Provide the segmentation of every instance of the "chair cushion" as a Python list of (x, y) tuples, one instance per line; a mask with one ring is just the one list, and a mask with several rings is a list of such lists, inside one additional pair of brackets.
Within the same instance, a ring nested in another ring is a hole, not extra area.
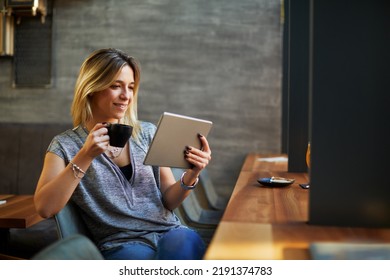
[(54, 243), (40, 252), (33, 256), (32, 260), (103, 260), (103, 257), (98, 249), (90, 239), (83, 235), (75, 234), (62, 239)]
[(58, 235), (56, 225), (54, 219), (50, 218), (42, 221), (28, 228), (24, 229), (20, 229), (14, 228), (10, 229), (8, 243), (7, 241), (8, 254), (22, 258), (27, 259), (31, 258), (35, 254), (44, 248), (50, 245), (58, 240)]

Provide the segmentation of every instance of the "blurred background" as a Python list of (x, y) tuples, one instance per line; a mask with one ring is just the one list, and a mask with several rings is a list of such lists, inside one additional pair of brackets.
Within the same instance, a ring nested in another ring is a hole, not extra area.
[[(70, 109), (75, 81), (82, 61), (95, 49), (111, 47), (121, 49), (135, 57), (141, 64), (141, 84), (139, 94), (139, 119), (156, 123), (164, 111), (212, 120), (214, 125), (208, 138), (213, 151), (213, 159), (208, 169), (213, 182), (222, 194), (230, 194), (246, 155), (250, 152), (269, 153), (281, 153), (281, 102), (283, 11), (283, 3), (279, 0), (136, 0), (127, 1), (107, 0), (58, 0), (36, 1), (40, 4), (34, 16), (17, 7), (19, 1), (0, 1), (2, 38), (0, 62), (0, 122), (35, 123), (71, 123)], [(5, 6), (13, 4), (15, 21), (10, 22)]]

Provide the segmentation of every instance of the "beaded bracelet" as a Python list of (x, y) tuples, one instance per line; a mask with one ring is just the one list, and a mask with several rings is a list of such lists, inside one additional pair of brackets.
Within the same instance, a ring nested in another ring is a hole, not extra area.
[(74, 177), (77, 179), (82, 179), (84, 177), (85, 173), (81, 168), (71, 161), (70, 162), (71, 166), (72, 164), (72, 169)]
[(199, 180), (199, 177), (196, 178), (195, 182), (191, 185), (190, 186), (186, 185), (183, 181), (184, 176), (186, 173), (187, 172), (183, 172), (183, 174), (181, 176), (180, 181), (180, 185), (182, 189), (187, 190), (191, 190), (195, 188)]

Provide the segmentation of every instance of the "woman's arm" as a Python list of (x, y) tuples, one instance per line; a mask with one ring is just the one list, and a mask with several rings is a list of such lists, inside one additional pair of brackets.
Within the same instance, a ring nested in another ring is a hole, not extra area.
[[(208, 164), (211, 159), (211, 150), (207, 140), (204, 136), (200, 135), (199, 138), (202, 145), (202, 149), (200, 150), (193, 147), (188, 147), (185, 152), (185, 158), (193, 167), (187, 170), (183, 178), (184, 185), (190, 186), (194, 184), (199, 176), (201, 172)], [(160, 167), (161, 184), (161, 188), (163, 196), (164, 204), (168, 209), (172, 210), (179, 206), (182, 202), (189, 194), (191, 190), (186, 190), (182, 188), (180, 180), (176, 181), (174, 177), (170, 168), (166, 167)]]
[(37, 186), (34, 197), (35, 206), (39, 215), (45, 218), (50, 217), (59, 212), (67, 203), (83, 176), (83, 173), (77, 170), (77, 166), (84, 172), (88, 169), (94, 158), (104, 152), (107, 148), (109, 138), (107, 135), (107, 130), (103, 124), (97, 124), (88, 136), (84, 145), (71, 161), (73, 164), (69, 163), (66, 167), (64, 160), (58, 156), (50, 152), (46, 154), (43, 167)]

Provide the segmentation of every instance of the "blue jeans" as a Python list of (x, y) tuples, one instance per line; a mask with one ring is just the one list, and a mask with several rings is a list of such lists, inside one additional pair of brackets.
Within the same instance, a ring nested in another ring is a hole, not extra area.
[(105, 259), (112, 260), (191, 260), (202, 259), (205, 252), (205, 244), (199, 235), (193, 230), (185, 228), (180, 228), (167, 231), (159, 240), (156, 249), (145, 243), (140, 241), (132, 241), (102, 252)]

